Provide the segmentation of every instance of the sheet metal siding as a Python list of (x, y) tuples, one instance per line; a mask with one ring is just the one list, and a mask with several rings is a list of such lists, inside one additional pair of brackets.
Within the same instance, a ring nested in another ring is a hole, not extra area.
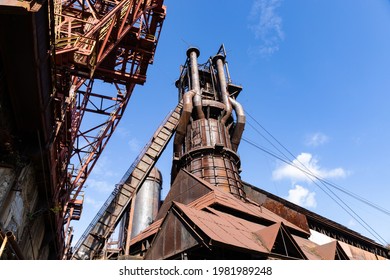
[(238, 155), (232, 150), (230, 138), (227, 127), (218, 120), (209, 118), (211, 119), (199, 119), (191, 122), (188, 126), (187, 134), (185, 138), (184, 153), (182, 157), (182, 167), (191, 173), (215, 186), (220, 187), (224, 192), (229, 192), (235, 195), (243, 197), (244, 193), (242, 189), (241, 179), (239, 173), (240, 161)]

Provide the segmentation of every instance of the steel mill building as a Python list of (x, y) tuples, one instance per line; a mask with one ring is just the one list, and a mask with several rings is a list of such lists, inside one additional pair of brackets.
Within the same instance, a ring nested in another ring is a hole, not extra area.
[[(148, 66), (153, 63), (166, 12), (163, 0), (122, 0), (118, 1), (98, 0), (7, 0), (0, 3), (0, 259), (54, 259), (90, 260), (94, 259), (139, 260), (177, 259), (182, 260), (206, 259), (217, 260), (231, 259), (336, 260), (386, 260), (390, 255), (388, 248), (346, 227), (243, 181), (240, 176), (241, 162), (238, 151), (246, 123), (245, 111), (239, 100), (242, 87), (232, 83), (227, 63), (224, 44), (207, 61), (199, 62), (200, 49), (191, 47), (181, 55), (185, 63), (181, 66), (176, 84), (178, 91), (177, 105), (163, 122), (125, 174), (79, 240), (73, 244), (73, 222), (79, 220), (82, 214), (84, 199), (82, 188), (126, 110), (134, 88), (145, 84)], [(172, 154), (171, 178), (163, 178), (155, 165), (163, 152)], [(110, 84), (113, 90), (104, 94), (97, 93), (96, 88), (101, 81)], [(161, 198), (162, 179), (170, 181), (170, 189), (165, 198)], [(84, 130), (83, 122), (88, 117), (97, 122), (90, 128)], [(164, 150), (172, 138), (174, 151)], [(318, 241), (318, 235), (328, 238), (326, 243)], [(111, 238), (115, 230), (118, 234), (115, 241)]]

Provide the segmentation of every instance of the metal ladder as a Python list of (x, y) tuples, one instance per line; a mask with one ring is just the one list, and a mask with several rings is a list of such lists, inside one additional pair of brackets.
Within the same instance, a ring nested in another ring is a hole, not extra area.
[(92, 259), (99, 254), (104, 245), (125, 213), (125, 210), (155, 164), (173, 135), (179, 122), (181, 110), (184, 105), (181, 100), (176, 108), (168, 115), (140, 154), (122, 178), (119, 184), (116, 185), (114, 190), (95, 217), (77, 243), (74, 248), (74, 252), (71, 259)]

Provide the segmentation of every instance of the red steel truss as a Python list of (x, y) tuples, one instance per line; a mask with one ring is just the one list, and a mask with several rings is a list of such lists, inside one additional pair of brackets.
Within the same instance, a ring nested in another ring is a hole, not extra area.
[[(55, 198), (62, 210), (58, 212), (58, 232), (68, 234), (70, 221), (79, 219), (82, 207), (82, 187), (122, 117), (135, 86), (145, 84), (148, 65), (152, 63), (166, 11), (162, 0), (51, 0), (50, 5), (50, 16), (53, 62), (52, 78), (54, 85), (55, 114), (57, 122), (54, 143), (57, 153)], [(96, 92), (104, 86), (104, 92)], [(111, 90), (107, 90), (107, 85), (111, 86)], [(65, 223), (65, 233), (62, 228)]]

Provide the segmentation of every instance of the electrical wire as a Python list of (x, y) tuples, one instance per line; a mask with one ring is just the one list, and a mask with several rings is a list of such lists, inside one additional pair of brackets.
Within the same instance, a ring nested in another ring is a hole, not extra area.
[[(242, 140), (255, 147), (287, 164), (296, 168), (302, 172), (345, 211), (359, 223), (364, 228), (379, 240), (385, 244), (387, 242), (366, 222), (332, 190), (328, 187), (331, 187), (340, 191), (381, 212), (389, 216), (390, 216), (390, 211), (367, 200), (349, 191), (334, 183), (328, 181), (315, 174), (306, 166), (301, 162), (279, 141), (266, 129), (249, 113), (245, 111), (246, 114), (275, 142), (280, 146), (293, 158), (290, 158), (280, 149), (266, 136), (262, 133), (253, 125), (249, 122), (247, 122), (253, 129), (279, 152), (284, 158), (264, 148), (245, 138)], [(294, 160), (303, 166), (301, 167), (294, 163), (293, 160)], [(319, 185), (320, 182), (322, 186)]]
[[(270, 155), (287, 164), (296, 168), (301, 171), (316, 185), (326, 194), (337, 204), (352, 217), (357, 220), (357, 222), (371, 234), (379, 240), (385, 244), (386, 244), (386, 240), (378, 233), (368, 224), (350, 207), (335, 193), (331, 190), (325, 185), (326, 190), (318, 184), (316, 180), (312, 179), (314, 178), (323, 183), (321, 178), (316, 175), (309, 170), (306, 170), (291, 162), (260, 146), (249, 140), (245, 138), (242, 138), (243, 141), (264, 152)], [(337, 199), (336, 201), (335, 196)]]
[[(341, 186), (327, 180), (323, 178), (319, 178), (318, 175), (316, 179), (317, 179), (334, 188), (360, 201), (389, 216), (390, 216), (390, 210), (388, 210), (378, 205), (377, 205), (362, 197), (349, 191)], [(291, 156), (301, 164), (304, 166), (283, 144), (279, 141), (266, 129), (251, 115), (246, 111), (244, 112), (260, 127), (278, 144), (286, 151), (288, 152), (290, 156)], [(291, 159), (290, 159), (274, 144), (249, 122), (248, 123), (249, 127), (250, 126), (280, 153), (287, 159), (291, 161), (293, 160)]]

